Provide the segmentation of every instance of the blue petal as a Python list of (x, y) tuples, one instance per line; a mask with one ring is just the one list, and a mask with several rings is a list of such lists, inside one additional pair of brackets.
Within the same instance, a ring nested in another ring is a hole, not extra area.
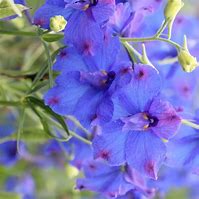
[(141, 132), (142, 131), (137, 132), (133, 131), (135, 132), (130, 132), (127, 139), (125, 151), (127, 163), (133, 168), (135, 169), (144, 175), (151, 178), (157, 179), (157, 173), (159, 169), (165, 158), (166, 152), (166, 148), (161, 139), (159, 138), (151, 132), (147, 131)]
[[(148, 108), (150, 104), (152, 99), (159, 93), (161, 86), (161, 80), (156, 70), (149, 66), (138, 64), (140, 65), (135, 65), (135, 68), (132, 76), (132, 80), (131, 83), (119, 90), (115, 92), (115, 93), (112, 98), (113, 102), (116, 107), (114, 110), (114, 114), (113, 118), (116, 119), (120, 117), (122, 117), (135, 114), (141, 112), (145, 112)], [(129, 113), (125, 115), (123, 115), (125, 113)], [(119, 106), (121, 108), (117, 109)]]
[(92, 8), (92, 13), (94, 18), (96, 22), (101, 23), (107, 21), (108, 21), (109, 18), (112, 14), (113, 16), (115, 6), (115, 2), (112, 0), (99, 0), (97, 5), (92, 7), (91, 10)]
[(86, 174), (85, 172), (86, 178), (77, 180), (77, 188), (81, 190), (89, 190), (99, 192), (104, 194), (105, 195), (109, 198), (116, 197), (120, 195), (123, 195), (134, 187), (133, 184), (127, 182), (124, 177), (125, 172), (122, 172), (120, 167), (111, 167), (107, 165), (104, 163), (96, 162), (96, 163), (93, 161), (86, 165), (85, 169), (88, 171), (89, 169), (93, 171), (95, 173), (89, 172), (90, 173), (86, 172)]
[(180, 117), (178, 116), (174, 108), (170, 103), (159, 98), (155, 98), (150, 106), (149, 111), (148, 111), (150, 115), (157, 117), (159, 121), (158, 120), (158, 124), (154, 127), (151, 127), (151, 130), (157, 135), (161, 138), (168, 139), (174, 136), (179, 128), (181, 121)]
[(78, 50), (81, 53), (85, 56), (94, 56), (98, 50), (101, 46), (103, 41), (103, 33), (101, 29), (97, 23), (90, 17), (84, 12), (80, 11), (77, 11), (73, 13), (73, 14), (70, 18), (67, 24), (65, 31), (65, 43), (74, 45)]
[[(34, 19), (34, 24), (42, 27), (43, 28), (49, 29), (50, 23), (50, 18), (57, 15), (61, 15), (67, 20), (70, 15), (71, 15), (72, 11), (71, 9), (65, 9), (63, 3), (62, 5), (63, 0), (61, 3), (58, 4), (54, 2), (56, 1), (49, 1), (49, 3), (47, 3), (42, 6), (35, 12)], [(58, 2), (57, 0), (56, 2)]]
[(53, 65), (53, 69), (57, 71), (62, 71), (66, 72), (73, 71), (87, 71), (87, 65), (85, 64), (81, 55), (77, 53), (77, 50), (73, 47), (69, 47), (62, 50), (57, 57), (55, 64)]
[(46, 105), (48, 105), (57, 113), (63, 115), (73, 114), (76, 105), (81, 96), (87, 91), (88, 87), (86, 86), (82, 86), (79, 81), (80, 76), (79, 72), (69, 72), (69, 73), (62, 75), (64, 76), (59, 76), (57, 80), (58, 85), (52, 88), (45, 94), (44, 98)]
[(180, 167), (187, 166), (194, 169), (198, 167), (199, 167), (199, 137), (196, 133), (195, 135), (186, 136), (179, 139), (180, 138), (175, 138), (171, 140), (171, 141), (167, 143), (167, 164), (170, 166), (176, 167)]
[(117, 166), (122, 164), (125, 163), (125, 151), (124, 153), (125, 148), (125, 144), (127, 137), (128, 134), (123, 132), (122, 131), (122, 127), (123, 123), (120, 121), (114, 121), (116, 122), (112, 122), (103, 126), (102, 134), (100, 135), (95, 136), (94, 141), (93, 139), (94, 157), (97, 158), (98, 158), (106, 160), (112, 165)]
[(0, 144), (0, 166), (1, 164), (9, 166), (14, 164), (17, 160), (19, 158), (17, 150), (17, 145), (16, 141), (10, 141), (6, 142), (2, 144)]

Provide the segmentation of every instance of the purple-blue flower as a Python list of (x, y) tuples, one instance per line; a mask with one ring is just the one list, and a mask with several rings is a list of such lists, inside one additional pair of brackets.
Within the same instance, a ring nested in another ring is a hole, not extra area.
[(15, 141), (9, 141), (5, 142), (1, 144), (0, 145), (0, 165), (5, 165), (9, 166), (15, 164), (16, 162), (19, 158), (19, 156), (17, 150), (17, 142)]
[[(89, 57), (81, 55), (73, 48), (66, 48), (60, 53), (54, 66), (54, 69), (63, 72), (56, 78), (56, 85), (48, 91), (44, 98), (46, 104), (50, 106), (56, 113), (63, 115), (74, 115), (84, 126), (89, 128), (91, 123), (95, 122), (99, 122), (99, 120), (108, 121), (112, 118), (112, 103), (107, 96), (111, 95), (116, 89), (124, 85), (130, 81), (132, 69), (132, 63), (130, 62), (128, 57), (120, 45), (117, 36), (116, 38), (109, 35), (103, 43), (103, 47), (95, 56)], [(104, 117), (101, 118), (102, 113), (104, 116), (104, 110), (100, 108), (100, 104), (106, 104), (110, 104), (109, 109)]]
[[(113, 121), (107, 124), (102, 127), (102, 133), (94, 138), (93, 142), (94, 154), (95, 158), (99, 158), (107, 160), (110, 164), (115, 166), (127, 163), (131, 167), (137, 170), (144, 175), (157, 179), (157, 173), (166, 156), (166, 146), (162, 139), (167, 140), (174, 136), (180, 124), (180, 119), (172, 105), (168, 102), (161, 98), (159, 94), (161, 86), (161, 82), (160, 77), (154, 69), (149, 66), (143, 65), (135, 65), (135, 69), (133, 73), (131, 83), (114, 93), (112, 97), (112, 101), (114, 105)], [(107, 109), (108, 105), (103, 108)]]
[(123, 166), (110, 167), (106, 162), (90, 160), (85, 163), (83, 169), (86, 178), (78, 179), (77, 182), (76, 188), (80, 190), (89, 190), (101, 193), (107, 197), (108, 198), (117, 198), (117, 197), (125, 194), (129, 191), (132, 190), (136, 190), (143, 194), (147, 196), (149, 196), (153, 195), (154, 191), (155, 190), (147, 188), (144, 178), (137, 172), (134, 170), (130, 169), (127, 165)]
[[(174, 167), (180, 168), (182, 167), (187, 168), (192, 172), (199, 174), (199, 131), (192, 128), (186, 126), (182, 126), (179, 131), (178, 135), (172, 139), (167, 144), (168, 149), (167, 156), (167, 160), (166, 162), (169, 166)], [(199, 111), (196, 111), (196, 117), (192, 119), (197, 122), (199, 121), (198, 115)]]

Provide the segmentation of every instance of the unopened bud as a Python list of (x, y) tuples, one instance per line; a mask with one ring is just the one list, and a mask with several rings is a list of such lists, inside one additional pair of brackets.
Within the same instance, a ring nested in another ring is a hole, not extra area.
[(178, 55), (178, 60), (182, 67), (185, 72), (192, 72), (198, 65), (197, 58), (191, 55), (188, 49), (187, 40), (186, 36), (184, 36), (184, 42), (183, 47), (179, 50)]
[(63, 16), (59, 15), (55, 16), (50, 19), (50, 26), (51, 30), (55, 32), (59, 32), (65, 29), (65, 28), (67, 24), (67, 22)]
[(181, 49), (178, 54), (178, 60), (182, 67), (185, 72), (192, 72), (198, 65), (196, 57), (193, 56), (189, 53), (190, 52), (184, 49)]
[(181, 1), (183, 0), (168, 0), (167, 4), (164, 10), (164, 12), (165, 20), (169, 21), (173, 20), (184, 5), (185, 4)]

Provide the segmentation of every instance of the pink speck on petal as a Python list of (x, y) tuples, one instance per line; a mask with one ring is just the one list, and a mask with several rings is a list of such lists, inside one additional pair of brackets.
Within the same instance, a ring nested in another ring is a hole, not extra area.
[(55, 105), (59, 103), (59, 99), (57, 97), (53, 97), (49, 99), (48, 104), (51, 105)]
[(107, 151), (101, 151), (99, 155), (99, 157), (100, 157), (105, 160), (108, 160), (110, 157), (110, 153)]
[(150, 176), (155, 179), (157, 179), (157, 176), (155, 172), (155, 166), (153, 161), (147, 161), (145, 165), (145, 170), (149, 176)]
[(43, 26), (45, 23), (46, 22), (45, 19), (41, 18), (39, 19), (35, 19), (34, 24), (38, 26)]

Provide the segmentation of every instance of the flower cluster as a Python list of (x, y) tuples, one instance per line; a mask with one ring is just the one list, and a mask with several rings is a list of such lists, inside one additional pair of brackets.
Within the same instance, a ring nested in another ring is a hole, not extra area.
[[(77, 182), (77, 188), (91, 190), (103, 193), (110, 197), (118, 197), (124, 195), (131, 190), (141, 191), (141, 193), (146, 195), (153, 192), (145, 188), (137, 182), (137, 178), (142, 182), (142, 178), (147, 178), (158, 179), (158, 171), (162, 164), (166, 161), (168, 148), (166, 143), (176, 134), (181, 122), (181, 117), (176, 110), (166, 99), (161, 93), (162, 89), (162, 80), (158, 71), (146, 63), (135, 63), (120, 41), (121, 36), (130, 37), (137, 34), (141, 25), (146, 15), (156, 10), (158, 6), (156, 1), (150, 1), (149, 5), (142, 1), (140, 3), (132, 1), (130, 2), (122, 3), (100, 0), (96, 1), (73, 2), (59, 1), (46, 2), (35, 14), (34, 23), (44, 28), (50, 28), (50, 18), (56, 15), (62, 15), (67, 22), (64, 32), (64, 42), (67, 47), (62, 50), (52, 68), (60, 73), (55, 81), (55, 85), (44, 95), (45, 103), (49, 106), (57, 113), (64, 116), (71, 115), (78, 119), (91, 133), (92, 141), (92, 146), (95, 160), (86, 164), (84, 171), (86, 178)], [(129, 174), (129, 170), (140, 173), (136, 174)], [(114, 182), (108, 186), (104, 185), (110, 181)], [(130, 180), (127, 180), (126, 174)]]
[[(190, 19), (176, 16), (184, 4), (181, 0), (168, 1), (163, 12), (164, 5), (162, 1), (152, 0), (130, 1), (98, 0), (48, 0), (35, 12), (33, 23), (40, 29), (44, 29), (64, 35), (63, 40), (64, 47), (60, 51), (51, 67), (56, 76), (53, 86), (44, 95), (44, 101), (46, 106), (59, 116), (63, 116), (71, 133), (75, 132), (76, 137), (71, 138), (60, 146), (57, 141), (50, 141), (39, 148), (42, 152), (45, 158), (31, 156), (23, 142), (20, 147), (22, 157), (42, 167), (51, 165), (61, 167), (63, 166), (62, 150), (69, 157), (68, 162), (84, 174), (84, 176), (76, 180), (76, 189), (94, 191), (96, 198), (116, 198), (120, 199), (137, 198), (154, 198), (157, 193), (162, 196), (166, 195), (172, 188), (172, 186), (183, 187), (189, 182), (191, 191), (195, 191), (198, 184), (193, 173), (199, 174), (199, 139), (198, 132), (199, 126), (191, 121), (199, 122), (198, 113), (198, 103), (192, 104), (193, 99), (197, 92), (197, 86), (193, 80), (197, 79), (197, 72), (191, 73), (198, 65), (197, 58), (191, 55), (198, 51), (197, 46), (198, 35), (193, 31), (198, 22), (193, 22), (192, 32), (183, 29)], [(10, 141), (0, 145), (0, 164), (11, 165), (18, 161), (17, 146), (20, 144), (15, 141)], [(31, 190), (27, 194), (34, 195), (34, 185), (30, 175), (25, 175), (23, 181), (31, 184)], [(0, 131), (3, 127), (6, 136), (10, 135), (12, 125), (5, 124), (6, 129), (0, 124)], [(189, 41), (181, 32), (191, 35), (193, 39), (191, 49), (188, 48)], [(61, 133), (60, 129), (54, 128), (57, 139)], [(8, 179), (8, 186), (11, 180), (14, 185), (18, 179)], [(173, 31), (179, 31), (178, 37), (172, 35)], [(177, 183), (184, 175), (184, 183)], [(165, 38), (165, 29), (168, 28), (168, 34)], [(147, 42), (142, 47), (139, 43)], [(148, 56), (145, 49), (150, 49)], [(8, 113), (5, 117), (13, 117)], [(183, 43), (182, 46), (175, 42)], [(19, 189), (24, 188), (20, 184)], [(35, 113), (41, 118), (37, 111)], [(14, 3), (24, 3), (17, 1)], [(138, 52), (142, 50), (142, 54)]]

